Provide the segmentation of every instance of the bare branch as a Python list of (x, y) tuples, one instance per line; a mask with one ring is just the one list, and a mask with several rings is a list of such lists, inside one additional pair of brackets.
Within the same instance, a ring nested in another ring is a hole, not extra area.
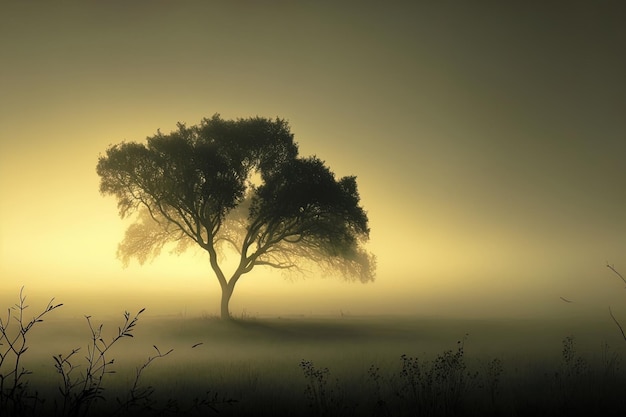
[(614, 265), (611, 265), (607, 263), (607, 265), (606, 266), (611, 270), (625, 283), (626, 283), (626, 278), (623, 277), (614, 267)]
[(295, 267), (295, 265), (293, 264), (279, 263), (268, 262), (270, 261), (257, 260), (254, 265), (263, 266), (269, 266), (278, 269), (291, 269)]
[(618, 327), (621, 333), (624, 340), (626, 341), (626, 335), (623, 328), (619, 322), (615, 317), (610, 307), (609, 308), (610, 316)]

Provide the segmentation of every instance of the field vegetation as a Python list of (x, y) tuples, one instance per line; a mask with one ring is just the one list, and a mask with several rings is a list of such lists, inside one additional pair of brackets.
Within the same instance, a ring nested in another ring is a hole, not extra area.
[(96, 318), (55, 318), (56, 310), (64, 307), (53, 301), (45, 307), (28, 306), (24, 294), (0, 321), (0, 416), (165, 415), (212, 415), (332, 416), (339, 415), (390, 416), (422, 415), (427, 416), (622, 415), (626, 409), (626, 374), (620, 365), (626, 343), (608, 313), (604, 319), (504, 320), (470, 320), (415, 317), (242, 317), (229, 323), (212, 317), (151, 317), (148, 312), (122, 313), (117, 320), (100, 321)]

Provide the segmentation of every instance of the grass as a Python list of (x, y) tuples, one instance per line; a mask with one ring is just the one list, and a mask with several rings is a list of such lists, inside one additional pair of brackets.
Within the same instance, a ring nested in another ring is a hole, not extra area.
[(121, 320), (98, 323), (95, 318), (71, 319), (55, 318), (55, 310), (62, 305), (51, 303), (31, 315), (22, 293), (18, 302), (0, 322), (0, 416), (157, 415), (202, 415), (218, 413), (222, 416), (324, 416), (347, 415), (380, 416), (426, 416), (623, 415), (625, 408), (626, 373), (621, 368), (621, 355), (626, 344), (611, 319), (570, 322), (563, 320), (451, 320), (408, 317), (355, 317), (276, 319), (247, 317), (228, 324), (208, 318), (143, 318), (144, 311), (124, 314)]

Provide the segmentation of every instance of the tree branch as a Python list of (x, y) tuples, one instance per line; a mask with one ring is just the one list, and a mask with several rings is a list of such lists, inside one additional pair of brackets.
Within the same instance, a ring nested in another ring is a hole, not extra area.
[(607, 263), (607, 265), (606, 266), (611, 270), (625, 283), (626, 283), (626, 279), (614, 268), (614, 265), (611, 265)]
[(626, 341), (626, 335), (623, 328), (619, 322), (615, 317), (610, 307), (609, 308), (610, 316), (618, 327), (621, 333), (624, 340)]
[(278, 269), (291, 269), (295, 267), (295, 264), (289, 263), (275, 263), (267, 261), (259, 260), (258, 260), (253, 264), (256, 266), (269, 266)]

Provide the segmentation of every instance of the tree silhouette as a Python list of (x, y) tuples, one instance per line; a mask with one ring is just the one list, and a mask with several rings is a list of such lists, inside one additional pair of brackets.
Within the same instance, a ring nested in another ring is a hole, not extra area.
[[(181, 252), (196, 244), (208, 253), (210, 264), (222, 289), (221, 318), (230, 319), (229, 304), (236, 282), (257, 265), (302, 271), (302, 265), (310, 263), (328, 272), (339, 272), (347, 279), (366, 282), (374, 280), (375, 258), (362, 247), (369, 237), (368, 218), (361, 206), (355, 176), (349, 176), (336, 180), (333, 174), (318, 157), (299, 158), (297, 145), (286, 121), (279, 119), (254, 118), (227, 120), (215, 115), (190, 128), (179, 122), (176, 130), (165, 136), (159, 131), (144, 144), (125, 142), (110, 146), (98, 161), (97, 172), (101, 179), (100, 193), (117, 197), (120, 217), (124, 218), (136, 213), (136, 221), (128, 227), (124, 238), (118, 247), (118, 256), (126, 266), (133, 257), (141, 264), (157, 256), (166, 243), (175, 243), (175, 251)], [(238, 262), (232, 273), (227, 275), (221, 264), (228, 248), (236, 250)]]

